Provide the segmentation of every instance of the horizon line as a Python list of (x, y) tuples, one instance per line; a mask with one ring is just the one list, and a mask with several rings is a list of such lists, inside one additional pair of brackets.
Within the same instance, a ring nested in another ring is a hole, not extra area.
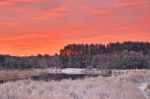
[[(56, 52), (52, 54), (48, 53), (44, 53), (30, 54), (23, 55), (22, 53), (22, 55), (20, 54), (21, 55), (17, 54), (19, 55), (15, 54), (3, 53), (1, 53), (0, 51), (0, 55), (8, 56), (17, 57), (25, 57), (36, 56), (40, 55), (45, 56), (43, 55), (55, 56), (56, 54), (60, 55), (58, 53), (60, 52)], [(137, 43), (135, 42), (146, 43), (150, 43), (150, 41), (134, 41), (130, 40), (128, 41), (114, 41), (107, 43), (70, 43), (66, 44), (63, 48), (68, 45), (77, 44), (84, 44), (82, 45), (88, 44), (88, 45), (92, 44), (96, 45), (97, 44), (101, 44), (106, 46), (112, 43), (120, 43), (129, 42), (133, 42)], [(59, 50), (60, 51), (62, 48), (59, 49)]]

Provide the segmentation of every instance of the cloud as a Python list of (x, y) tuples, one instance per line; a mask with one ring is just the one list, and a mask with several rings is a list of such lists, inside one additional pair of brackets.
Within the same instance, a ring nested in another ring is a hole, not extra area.
[(0, 48), (0, 53), (7, 54), (12, 54), (13, 52), (13, 55), (33, 55), (41, 53), (42, 54), (47, 54), (45, 53), (51, 54), (55, 53), (59, 51), (59, 48), (57, 47), (64, 45), (63, 40), (58, 37), (57, 39), (52, 37), (50, 39), (49, 35), (44, 36), (46, 35), (36, 34), (37, 33), (33, 34), (29, 34), (27, 33), (28, 35), (23, 34), (19, 34), (7, 35), (9, 34), (4, 35), (0, 35), (0, 45), (1, 43)]
[(16, 22), (1, 22), (0, 24), (1, 28), (3, 26), (8, 27), (10, 27), (15, 26), (20, 24)]
[(92, 8), (85, 4), (80, 4), (80, 8), (86, 11), (90, 14), (95, 15), (104, 15), (109, 13), (110, 9), (108, 8)]
[(64, 14), (68, 12), (69, 12), (69, 8), (65, 7), (62, 2), (59, 1), (61, 0), (5, 0), (0, 2), (0, 8), (3, 8), (5, 11), (5, 13), (10, 13), (15, 14), (19, 17), (27, 19), (40, 20), (48, 19), (50, 17), (58, 16), (62, 14)]
[(144, 1), (146, 0), (122, 0), (120, 1), (113, 6), (120, 7), (126, 7), (133, 6), (140, 5), (146, 2)]
[[(16, 12), (14, 11), (21, 11), (19, 12), (26, 10), (31, 11), (40, 10), (51, 9), (55, 8), (60, 7), (62, 3), (60, 2), (58, 1), (60, 0), (3, 0), (5, 1), (1, 1), (0, 4), (1, 5), (0, 8), (2, 8), (12, 11)], [(19, 9), (21, 10), (18, 10)]]
[(65, 7), (59, 7), (52, 9), (42, 10), (40, 11), (40, 15), (39, 16), (35, 16), (34, 18), (35, 20), (39, 20), (48, 19), (50, 17), (54, 17), (59, 15), (62, 14), (69, 12), (69, 9)]
[(17, 3), (21, 2), (19, 3), (23, 2), (21, 3), (25, 2), (23, 3), (28, 2), (29, 3), (33, 1), (29, 0), (1, 0), (0, 2), (0, 6), (3, 7), (8, 7), (12, 6), (16, 3)]
[(24, 55), (28, 55), (34, 53), (52, 53), (57, 52), (60, 48), (69, 43), (107, 43), (112, 41), (135, 40), (150, 41), (148, 37), (150, 36), (150, 30), (149, 26), (150, 22), (150, 12), (149, 14), (150, 3), (146, 0), (0, 0), (0, 52), (10, 53), (11, 54)]

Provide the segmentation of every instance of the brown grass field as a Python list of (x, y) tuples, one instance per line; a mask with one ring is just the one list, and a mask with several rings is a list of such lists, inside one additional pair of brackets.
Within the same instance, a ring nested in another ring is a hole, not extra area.
[(31, 69), (27, 70), (1, 70), (0, 73), (0, 80), (7, 80), (5, 81), (9, 80), (13, 80), (22, 79), (29, 78), (34, 76), (38, 76), (44, 74), (45, 72), (45, 70), (39, 69)]

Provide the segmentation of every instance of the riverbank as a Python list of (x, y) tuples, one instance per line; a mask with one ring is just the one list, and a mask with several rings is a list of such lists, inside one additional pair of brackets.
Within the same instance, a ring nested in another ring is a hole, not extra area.
[(87, 78), (83, 79), (79, 79), (75, 80), (67, 79), (59, 81), (34, 81), (30, 79), (27, 80), (13, 81), (2, 84), (0, 84), (0, 98), (3, 99), (146, 99), (146, 97), (138, 86), (139, 83), (146, 82), (150, 81), (150, 74), (148, 73), (134, 73), (134, 74), (118, 76), (106, 77)]

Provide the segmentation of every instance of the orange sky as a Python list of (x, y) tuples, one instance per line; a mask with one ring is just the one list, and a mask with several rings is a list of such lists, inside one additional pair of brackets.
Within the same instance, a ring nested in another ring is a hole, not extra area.
[(39, 53), (44, 54), (46, 53), (51, 55), (59, 51), (60, 48), (63, 48), (64, 45), (71, 43), (106, 43), (120, 41), (150, 41), (150, 0), (0, 0), (0, 54), (23, 55), (34, 55)]

